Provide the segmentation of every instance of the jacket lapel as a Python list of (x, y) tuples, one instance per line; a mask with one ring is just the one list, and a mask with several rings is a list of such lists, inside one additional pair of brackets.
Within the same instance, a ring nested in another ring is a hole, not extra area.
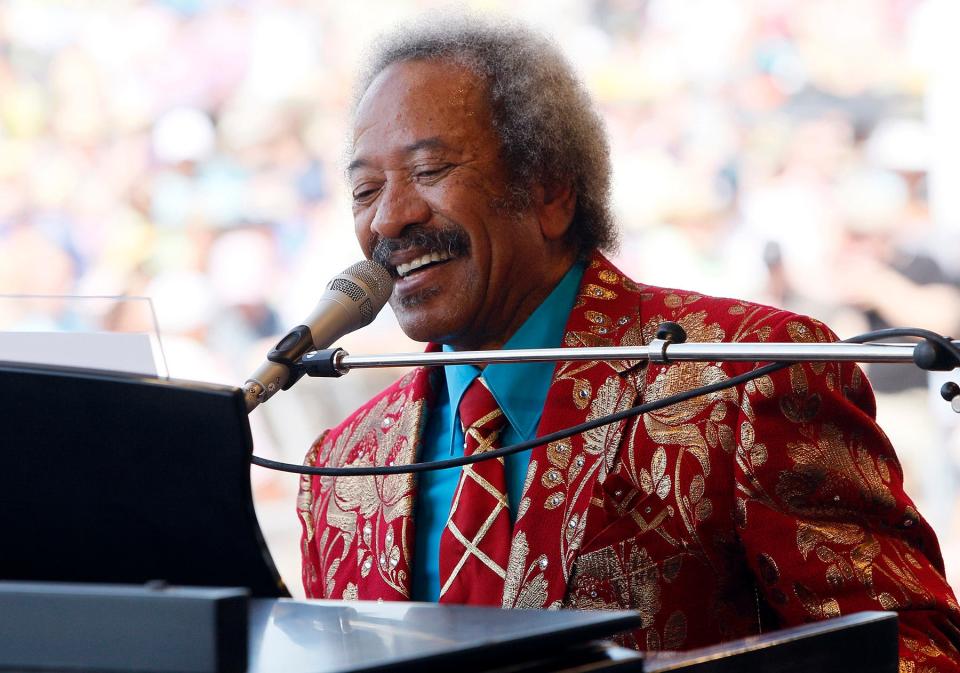
[[(503, 607), (530, 608), (559, 607), (566, 592), (571, 566), (583, 541), (595, 489), (603, 483), (614, 462), (626, 421), (621, 421), (533, 449), (517, 514), (503, 597)], [(558, 362), (536, 436), (544, 435), (634, 406), (643, 377), (634, 375), (640, 362), (617, 361), (613, 362)], [(594, 256), (585, 272), (576, 303), (565, 329), (564, 345), (569, 347), (643, 344), (639, 319), (640, 289), (599, 254)]]

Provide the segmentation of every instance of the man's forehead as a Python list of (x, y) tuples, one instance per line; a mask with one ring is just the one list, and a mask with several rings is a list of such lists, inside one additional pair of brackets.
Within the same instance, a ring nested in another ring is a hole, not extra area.
[(477, 72), (463, 64), (451, 59), (414, 59), (392, 63), (381, 70), (372, 80), (361, 98), (358, 108), (358, 114), (368, 102), (385, 99), (400, 101), (427, 93), (434, 92), (440, 96), (430, 101), (436, 105), (449, 104), (460, 105), (473, 100), (482, 98), (485, 87), (481, 77)]
[[(354, 118), (353, 153), (357, 153), (361, 146), (370, 145), (367, 149), (382, 150), (380, 135), (389, 132), (394, 151), (415, 151), (425, 149), (444, 149), (456, 144), (455, 137), (479, 124), (489, 125), (489, 104), (484, 87), (475, 73), (464, 66), (451, 61), (417, 60), (391, 64), (375, 77), (361, 99)], [(367, 137), (376, 138), (378, 142), (368, 143)]]

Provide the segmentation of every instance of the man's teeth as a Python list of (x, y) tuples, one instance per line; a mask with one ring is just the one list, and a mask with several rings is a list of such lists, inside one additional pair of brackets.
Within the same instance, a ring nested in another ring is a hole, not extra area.
[(446, 261), (452, 258), (450, 254), (438, 253), (435, 252), (423, 255), (407, 263), (398, 265), (396, 269), (399, 276), (404, 277), (413, 271), (428, 264), (437, 262)]

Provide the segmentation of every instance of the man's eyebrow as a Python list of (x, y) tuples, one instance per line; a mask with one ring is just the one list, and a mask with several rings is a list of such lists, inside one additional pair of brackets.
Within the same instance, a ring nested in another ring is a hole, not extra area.
[[(448, 147), (439, 136), (428, 137), (409, 144), (402, 148), (402, 153), (408, 155), (423, 149), (447, 149)], [(350, 173), (359, 168), (365, 167), (369, 165), (368, 161), (362, 158), (358, 158), (350, 162), (347, 168), (347, 172)]]
[(404, 149), (404, 154), (411, 154), (422, 149), (447, 149), (448, 147), (441, 139), (438, 135), (433, 137), (422, 139), (408, 145)]

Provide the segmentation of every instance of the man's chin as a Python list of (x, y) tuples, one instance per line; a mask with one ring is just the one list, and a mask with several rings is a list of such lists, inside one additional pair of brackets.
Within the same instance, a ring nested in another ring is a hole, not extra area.
[(391, 297), (391, 306), (399, 317), (406, 312), (417, 312), (425, 309), (428, 304), (441, 293), (440, 287), (432, 286), (406, 293), (400, 297)]
[(441, 343), (448, 339), (451, 332), (449, 323), (452, 317), (435, 301), (440, 293), (436, 288), (405, 297), (403, 303), (391, 298), (391, 304), (400, 326), (405, 335), (415, 341), (426, 343), (432, 342)]

